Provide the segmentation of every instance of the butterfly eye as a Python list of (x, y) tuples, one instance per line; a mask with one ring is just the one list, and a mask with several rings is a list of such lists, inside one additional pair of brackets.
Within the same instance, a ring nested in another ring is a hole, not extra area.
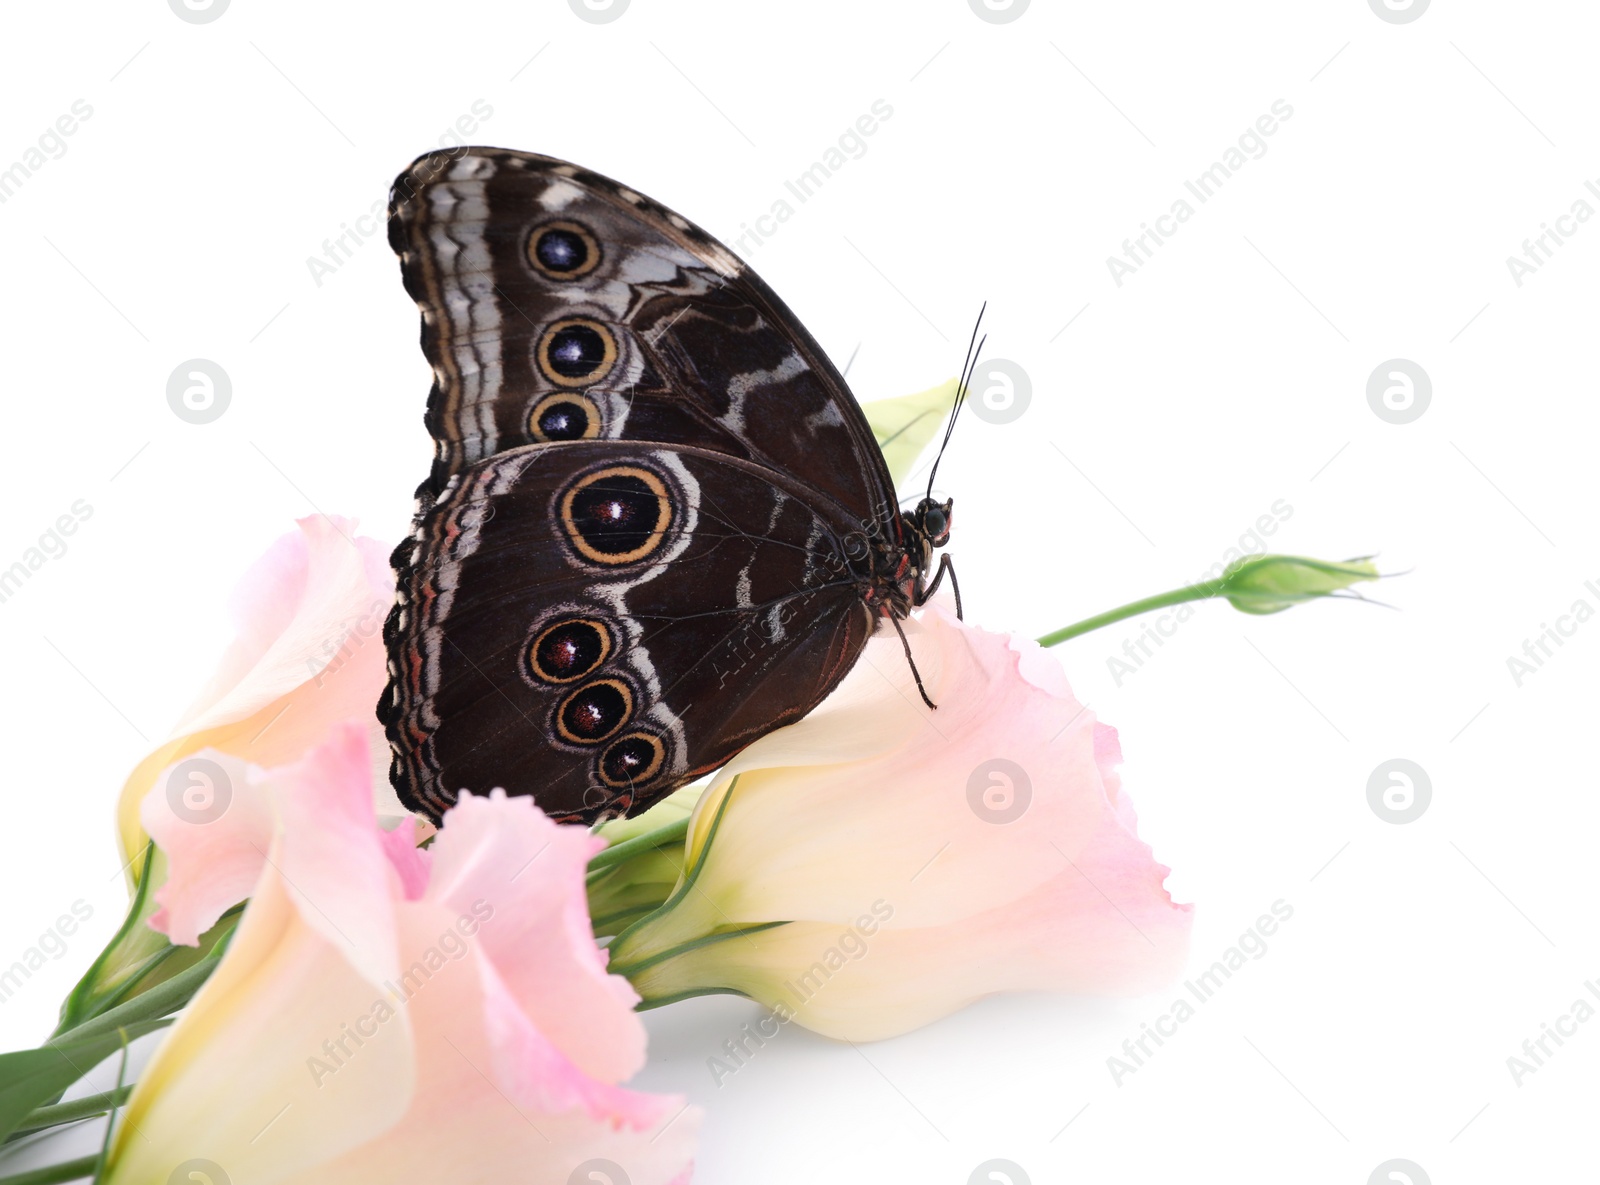
[(585, 618), (574, 618), (558, 622), (544, 629), (533, 641), (528, 652), (529, 666), (536, 679), (551, 683), (567, 683), (582, 678), (602, 665), (609, 656), (612, 646), (611, 634), (601, 622)]
[(664, 746), (658, 738), (647, 733), (635, 732), (625, 735), (614, 742), (605, 750), (600, 759), (599, 770), (602, 780), (612, 787), (627, 787), (646, 782), (660, 771), (665, 755)]
[(601, 418), (599, 410), (591, 400), (580, 394), (560, 394), (546, 397), (535, 406), (529, 418), (529, 434), (534, 440), (544, 442), (596, 438), (599, 433)]
[(537, 348), (537, 358), (541, 371), (552, 382), (561, 387), (582, 387), (598, 382), (610, 371), (617, 358), (616, 341), (610, 329), (600, 322), (585, 318), (562, 320), (549, 327), (541, 338)]
[(627, 685), (616, 679), (601, 679), (581, 687), (565, 699), (556, 712), (557, 730), (562, 739), (574, 744), (590, 745), (599, 743), (621, 728), (633, 711), (633, 695)]
[(600, 261), (601, 253), (598, 243), (588, 229), (577, 223), (562, 221), (535, 227), (529, 237), (527, 253), (529, 261), (536, 270), (552, 279), (569, 280), (579, 278), (593, 271)]
[(915, 529), (920, 531), (934, 547), (942, 547), (948, 542), (951, 523), (952, 502), (948, 500), (942, 505), (926, 497), (918, 505), (911, 520)]

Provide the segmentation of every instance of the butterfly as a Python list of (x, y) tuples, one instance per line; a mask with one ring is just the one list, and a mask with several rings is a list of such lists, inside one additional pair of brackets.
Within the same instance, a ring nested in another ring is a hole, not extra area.
[(387, 225), (406, 289), (422, 311), (422, 349), (435, 374), (424, 421), (435, 442), (435, 463), (418, 490), (413, 532), (393, 553), (398, 596), (384, 628), (390, 678), (377, 711), (392, 747), (391, 779), (406, 807), (438, 820), (462, 792), (528, 794), (556, 821), (585, 823), (640, 812), (772, 730), (803, 717), (843, 679), (882, 620), (894, 626), (955, 575), (946, 554), (953, 504), (927, 496), (903, 514), (879, 445), (840, 373), (777, 295), (721, 243), (676, 213), (609, 179), (556, 158), (470, 146), (425, 153), (395, 180)]

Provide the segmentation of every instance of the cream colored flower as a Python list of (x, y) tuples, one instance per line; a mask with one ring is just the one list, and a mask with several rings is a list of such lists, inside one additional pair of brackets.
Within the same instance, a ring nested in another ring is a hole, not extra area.
[(742, 992), (820, 1032), (853, 1039), (884, 1038), (931, 1021), (988, 994), (1004, 991), (1136, 992), (1158, 986), (1182, 966), (1189, 928), (1189, 908), (1173, 904), (1162, 886), (1166, 872), (1137, 835), (1131, 804), (1119, 785), (1117, 736), (1074, 699), (1054, 658), (1031, 643), (966, 626), (938, 607), (905, 624), (915, 659), (938, 710), (923, 707), (895, 635), (879, 635), (838, 690), (806, 719), (760, 739), (731, 762), (699, 801), (686, 844), (686, 878), (668, 904), (617, 938), (612, 963), (652, 1002), (718, 990)]

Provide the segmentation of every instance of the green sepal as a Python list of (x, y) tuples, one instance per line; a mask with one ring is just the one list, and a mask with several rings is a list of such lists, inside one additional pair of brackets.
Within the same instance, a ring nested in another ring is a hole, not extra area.
[[(745, 925), (723, 922), (706, 925), (697, 912), (684, 905), (706, 865), (727, 810), (739, 783), (736, 776), (721, 797), (698, 850), (683, 853), (694, 857), (669, 897), (656, 909), (624, 928), (610, 946), (611, 971), (631, 979), (665, 962), (705, 946), (789, 924), (782, 920)], [(654, 1006), (650, 991), (641, 990), (640, 1010)]]
[(236, 925), (244, 903), (230, 909), (192, 946), (173, 944), (165, 936), (149, 928), (148, 921), (158, 907), (153, 895), (166, 879), (165, 858), (153, 844), (148, 844), (141, 860), (141, 872), (123, 924), (63, 1003), (55, 1036), (69, 1033), (93, 1018), (200, 965), (213, 965)]

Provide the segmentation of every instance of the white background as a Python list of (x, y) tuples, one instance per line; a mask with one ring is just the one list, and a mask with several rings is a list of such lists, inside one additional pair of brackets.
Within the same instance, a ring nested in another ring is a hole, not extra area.
[[(1032, 635), (1201, 575), (1280, 499), (1293, 508), (1272, 549), (1333, 558), (1379, 552), (1388, 607), (1326, 603), (1261, 620), (1208, 604), (1120, 687), (1106, 662), (1139, 627), (1119, 625), (1060, 649), (1077, 692), (1122, 733), (1126, 781), (1177, 900), (1197, 903), (1192, 967), (1203, 968), (1280, 897), (1295, 917), (1147, 1066), (1115, 1086), (1105, 1060), (1176, 996), (1120, 1001), (1001, 998), (901, 1039), (853, 1050), (793, 1029), (717, 1089), (705, 1062), (757, 1007), (715, 998), (652, 1013), (653, 1060), (640, 1085), (686, 1093), (709, 1108), (697, 1182), (962, 1182), (987, 1158), (1012, 1159), (1034, 1182), (1216, 1180), (1361, 1184), (1381, 1161), (1405, 1156), (1438, 1183), (1592, 1179), (1600, 1024), (1591, 1022), (1518, 1087), (1505, 1062), (1600, 977), (1594, 926), (1596, 624), (1586, 624), (1519, 688), (1506, 661), (1600, 580), (1593, 525), (1597, 219), (1518, 286), (1504, 261), (1600, 181), (1592, 5), (1439, 0), (1414, 23), (1386, 23), (1365, 3), (1059, 4), (1038, 0), (1014, 23), (985, 23), (961, 0), (771, 5), (639, 0), (614, 24), (581, 22), (562, 0), (322, 4), (239, 0), (214, 24), (193, 25), (149, 1), (12, 7), (0, 84), (0, 165), (19, 158), (79, 98), (94, 114), (0, 209), (9, 465), (0, 568), (81, 498), (93, 517), (0, 611), (7, 777), (0, 962), (8, 965), (78, 898), (96, 910), (67, 953), (0, 1008), (0, 1045), (33, 1044), (122, 911), (110, 809), (122, 778), (187, 704), (228, 636), (223, 601), (241, 570), (296, 517), (319, 510), (360, 516), (368, 533), (395, 539), (429, 457), (416, 314), (380, 235), (318, 287), (305, 260), (384, 197), (391, 176), (482, 100), (494, 109), (473, 139), (567, 157), (638, 187), (731, 242), (879, 98), (894, 115), (750, 260), (841, 363), (860, 345), (850, 382), (863, 400), (921, 389), (953, 374), (979, 303), (989, 300), (990, 353), (1025, 368), (1033, 401), (1013, 424), (964, 417), (939, 478), (958, 504), (954, 553), (972, 619)], [(1120, 287), (1106, 264), (1280, 98), (1294, 109), (1267, 145)], [(167, 375), (191, 357), (214, 359), (232, 376), (233, 402), (219, 421), (195, 427), (168, 410)], [(1432, 807), (1408, 826), (1382, 821), (1366, 803), (1368, 774), (1394, 756), (1417, 761), (1432, 778)], [(1388, 424), (1367, 405), (1368, 374), (1399, 356), (1431, 375), (1433, 402), (1412, 424)]]

